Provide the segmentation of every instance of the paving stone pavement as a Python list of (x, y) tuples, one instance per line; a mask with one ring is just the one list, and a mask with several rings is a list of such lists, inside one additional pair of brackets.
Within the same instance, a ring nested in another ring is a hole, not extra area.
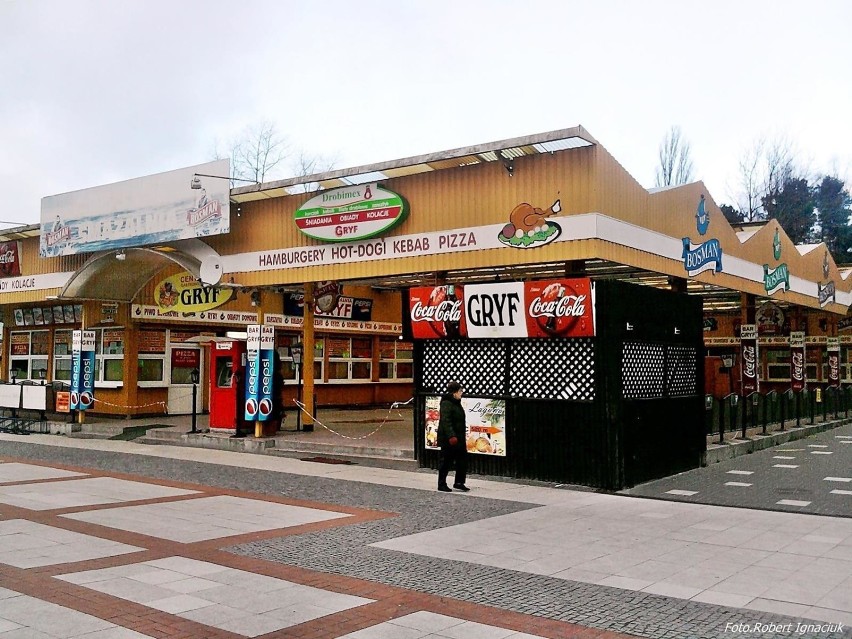
[[(232, 569), (268, 573), (276, 579), (292, 579), (312, 588), (333, 584), (336, 592), (376, 601), (361, 608), (377, 611), (369, 624), (354, 621), (365, 612), (342, 611), (328, 618), (345, 619), (339, 633), (325, 636), (414, 639), (437, 635), (454, 637), (583, 636), (581, 627), (645, 637), (789, 637), (803, 618), (590, 583), (519, 570), (511, 560), (503, 565), (486, 551), (495, 539), (484, 536), (462, 539), (462, 547), (472, 546), (469, 556), (449, 558), (378, 546), (413, 535), (433, 535), (436, 544), (459, 545), (454, 527), (479, 525), (505, 517), (523, 518), (569, 500), (596, 502), (600, 495), (471, 479), (474, 493), (445, 495), (432, 490), (435, 475), (346, 468), (334, 469), (295, 460), (262, 460), (234, 453), (205, 455), (205, 462), (183, 449), (148, 451), (125, 442), (110, 442), (110, 448), (78, 440), (73, 446), (42, 436), (23, 439), (0, 437), (0, 457), (15, 463), (31, 461), (82, 472), (117, 476), (126, 481), (153, 481), (187, 491), (197, 489), (205, 499), (214, 491), (238, 491), (241, 499), (298, 500), (300, 507), (342, 511), (351, 516), (295, 525), (289, 534), (286, 528), (184, 544), (165, 539), (153, 551), (148, 539), (131, 530), (110, 535), (116, 542), (149, 548), (146, 560), (193, 552), (193, 560), (229, 564)], [(167, 623), (191, 636), (199, 636), (196, 621), (158, 610), (157, 624), (125, 621), (117, 624), (148, 636), (179, 636), (148, 632)], [(104, 536), (105, 529), (88, 522), (69, 520), (67, 509), (44, 513), (0, 503), (0, 518), (23, 515), (40, 523), (58, 512), (72, 526)], [(398, 619), (417, 614), (422, 611), (459, 620), (446, 628), (467, 629), (448, 635), (435, 617), (413, 617), (435, 623), (436, 627), (411, 627)], [(72, 574), (127, 564), (130, 559), (116, 556), (73, 565)], [(85, 600), (92, 611), (115, 600), (108, 593), (74, 590), (72, 600)], [(198, 494), (141, 499), (140, 505), (178, 499), (198, 499)], [(104, 506), (80, 506), (80, 512), (98, 513), (128, 505), (108, 504)], [(0, 567), (0, 585), (8, 587), (11, 576), (21, 579), (21, 571), (12, 574)], [(851, 637), (848, 624), (840, 631), (827, 631), (812, 636)], [(529, 531), (531, 541), (542, 535), (565, 536), (559, 530)], [(130, 602), (131, 616), (145, 618), (140, 604)], [(288, 636), (286, 627), (268, 636)], [(427, 599), (405, 599), (407, 592)], [(70, 477), (42, 481), (57, 482), (75, 480)], [(490, 556), (490, 565), (476, 559)], [(393, 602), (395, 614), (384, 609)], [(203, 634), (212, 637), (237, 635)]]
[(852, 517), (852, 424), (825, 431), (806, 438), (651, 482), (623, 491), (623, 494), (687, 502), (845, 517)]

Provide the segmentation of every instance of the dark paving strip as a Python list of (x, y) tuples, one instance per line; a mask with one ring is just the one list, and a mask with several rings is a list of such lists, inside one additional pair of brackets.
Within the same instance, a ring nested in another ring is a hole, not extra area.
[[(683, 502), (837, 517), (852, 517), (852, 495), (832, 494), (831, 489), (852, 489), (852, 484), (825, 481), (824, 477), (852, 477), (852, 444), (842, 444), (837, 435), (852, 436), (852, 425), (845, 425), (806, 438), (665, 478), (645, 483), (624, 491), (626, 495)], [(776, 503), (784, 499), (811, 502), (806, 506), (787, 506)], [(682, 496), (667, 494), (671, 489), (696, 491), (696, 495)], [(725, 486), (726, 482), (752, 483), (752, 486)], [(751, 475), (729, 474), (730, 470), (752, 471)], [(812, 454), (813, 450), (833, 452), (829, 455)], [(775, 459), (776, 456), (795, 457), (794, 461)], [(775, 467), (776, 464), (794, 465), (798, 468)], [(812, 444), (828, 446), (824, 449), (810, 448)]]
[[(480, 498), (448, 499), (436, 492), (424, 491), (159, 458), (12, 442), (0, 442), (0, 454), (58, 464), (71, 464), (110, 473), (129, 473), (171, 482), (200, 484), (218, 489), (249, 491), (271, 496), (327, 504), (327, 508), (338, 509), (342, 506), (397, 513), (395, 517), (247, 543), (228, 549), (236, 555), (324, 573), (331, 579), (338, 575), (439, 597), (497, 609), (614, 632), (658, 639), (731, 639), (725, 628), (726, 623), (794, 624), (800, 620), (775, 614), (734, 609), (584, 583), (566, 581), (543, 576), (368, 547), (370, 543), (529, 509), (537, 506)], [(748, 634), (761, 639), (790, 636), (768, 632)], [(833, 634), (826, 638), (836, 639), (847, 635)], [(430, 607), (431, 611), (453, 614)]]

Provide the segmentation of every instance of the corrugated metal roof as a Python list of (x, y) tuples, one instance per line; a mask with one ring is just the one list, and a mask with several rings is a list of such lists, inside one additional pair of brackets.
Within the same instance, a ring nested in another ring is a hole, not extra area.
[(598, 142), (582, 127), (577, 127), (444, 151), (362, 166), (231, 189), (231, 196), (235, 201), (242, 202), (289, 195), (379, 181), (400, 176), (497, 161), (509, 163), (516, 158), (531, 155), (555, 152), (594, 145)]

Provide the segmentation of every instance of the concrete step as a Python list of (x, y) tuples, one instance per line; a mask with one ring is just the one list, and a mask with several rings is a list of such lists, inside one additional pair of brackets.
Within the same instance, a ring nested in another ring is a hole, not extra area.
[(77, 424), (80, 429), (66, 434), (70, 437), (85, 439), (109, 439), (123, 434), (127, 428), (132, 427), (128, 425), (112, 423), (96, 423), (85, 423), (81, 425)]
[(248, 452), (263, 452), (269, 454), (293, 456), (341, 456), (349, 458), (397, 460), (414, 462), (413, 450), (372, 446), (361, 446), (311, 441), (297, 441), (284, 436), (257, 438), (250, 436), (235, 438), (218, 434), (201, 433), (194, 435), (174, 430), (156, 429), (147, 431), (145, 435), (135, 440), (139, 443), (195, 446), (205, 448), (216, 448), (226, 450), (242, 450)]

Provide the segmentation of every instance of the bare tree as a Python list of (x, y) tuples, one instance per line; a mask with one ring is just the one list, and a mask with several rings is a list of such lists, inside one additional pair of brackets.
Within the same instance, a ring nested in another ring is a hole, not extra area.
[(763, 186), (761, 175), (761, 163), (764, 153), (764, 142), (761, 137), (739, 159), (740, 193), (738, 200), (738, 207), (744, 222), (751, 222), (764, 217), (762, 208)]
[(672, 186), (687, 183), (693, 181), (693, 163), (691, 158), (690, 145), (682, 136), (680, 126), (671, 126), (659, 148), (659, 164), (656, 170), (656, 176), (655, 183), (657, 187)]
[(800, 172), (797, 168), (796, 153), (793, 145), (786, 136), (777, 136), (771, 139), (761, 136), (742, 154), (738, 163), (739, 175), (739, 193), (736, 198), (738, 207), (745, 222), (766, 219), (767, 213), (764, 207), (764, 201), (768, 201), (781, 192), (785, 183)]
[[(214, 144), (213, 159), (230, 159), (231, 169), (231, 187), (235, 186), (236, 181), (251, 181), (260, 183), (269, 180), (282, 178), (282, 170), (288, 167), (293, 171), (292, 175), (300, 177), (331, 170), (335, 160), (318, 155), (312, 155), (300, 150), (293, 156), (287, 138), (278, 133), (275, 125), (267, 120), (245, 128), (242, 133), (228, 144), (226, 153), (222, 151), (218, 143)], [(290, 163), (284, 163), (290, 157), (294, 157)], [(304, 191), (315, 190), (315, 187)]]
[(231, 187), (235, 181), (251, 181), (261, 183), (268, 179), (273, 179), (275, 170), (289, 155), (289, 146), (285, 137), (279, 134), (275, 125), (268, 121), (263, 121), (247, 127), (227, 145), (227, 150), (224, 154), (217, 143), (214, 149), (214, 159), (230, 158), (231, 168)]

